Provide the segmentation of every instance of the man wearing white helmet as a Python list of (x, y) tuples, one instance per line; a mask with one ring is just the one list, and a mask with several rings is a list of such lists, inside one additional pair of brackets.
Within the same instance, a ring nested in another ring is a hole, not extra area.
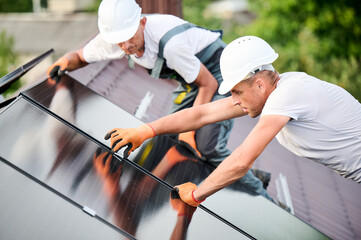
[[(83, 48), (75, 52), (69, 53), (62, 57), (50, 66), (47, 73), (49, 77), (56, 78), (59, 72), (71, 71), (97, 61), (121, 58), (127, 56), (130, 62), (134, 62), (150, 70), (152, 76), (156, 78), (161, 77), (166, 78), (171, 76), (180, 82), (179, 88), (175, 92), (172, 113), (182, 109), (207, 103), (224, 97), (217, 92), (218, 87), (222, 80), (219, 64), (219, 58), (226, 44), (221, 39), (221, 32), (208, 30), (194, 25), (174, 16), (161, 14), (151, 14), (141, 17), (141, 7), (133, 0), (103, 0), (99, 6), (98, 15), (98, 25), (100, 33)], [(228, 138), (234, 122), (230, 119), (180, 134), (178, 139), (200, 159), (206, 159), (213, 164), (217, 165), (232, 152), (226, 147)], [(240, 181), (249, 186), (250, 190), (271, 199), (264, 188), (264, 184), (249, 171)], [(269, 179), (269, 173), (266, 173), (266, 186)]]
[(213, 102), (180, 111), (134, 129), (125, 129), (118, 132), (118, 136), (112, 136), (111, 143), (123, 138), (113, 149), (117, 150), (131, 141), (135, 149), (146, 139), (161, 134), (189, 131), (211, 123), (246, 115), (253, 117), (260, 116), (259, 121), (241, 145), (214, 170), (198, 187), (190, 182), (175, 186), (174, 190), (178, 191), (181, 199), (190, 205), (197, 206), (209, 196), (241, 178), (251, 167), (254, 162), (275, 136), (281, 144), (292, 152), (299, 156), (305, 157), (329, 167), (345, 178), (361, 183), (361, 104), (350, 94), (340, 87), (300, 72), (277, 73), (271, 64), (277, 59), (278, 55), (266, 41), (254, 36), (245, 36), (235, 40), (228, 45), (222, 53), (220, 63), (223, 79), (219, 92), (224, 94), (230, 91), (232, 96)]

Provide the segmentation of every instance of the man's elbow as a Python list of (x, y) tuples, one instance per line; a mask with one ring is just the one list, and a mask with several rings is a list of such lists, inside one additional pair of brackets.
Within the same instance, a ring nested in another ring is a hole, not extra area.
[(214, 95), (218, 90), (218, 86), (219, 86), (217, 81), (214, 78), (212, 81), (208, 81), (208, 82), (204, 89), (206, 90), (208, 94), (210, 94)]
[(237, 158), (233, 162), (233, 166), (234, 170), (238, 173), (239, 177), (241, 177), (245, 175), (251, 168), (253, 164), (254, 161), (251, 159), (246, 158), (248, 157), (237, 156)]
[(236, 164), (235, 168), (237, 172), (241, 174), (242, 176), (246, 174), (251, 168), (252, 165), (250, 164), (245, 163), (242, 161), (238, 161), (241, 163)]
[(212, 81), (212, 88), (214, 92), (217, 92), (218, 90), (219, 85), (217, 81)]

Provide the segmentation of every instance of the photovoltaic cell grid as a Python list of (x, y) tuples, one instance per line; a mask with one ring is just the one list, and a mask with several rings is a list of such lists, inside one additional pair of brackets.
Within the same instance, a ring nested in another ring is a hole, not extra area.
[[(209, 165), (196, 161), (169, 136), (153, 138), (131, 155), (130, 161), (122, 160), (120, 156), (112, 156), (108, 154), (108, 143), (103, 137), (108, 130), (114, 127), (130, 127), (140, 125), (142, 122), (77, 82), (65, 75), (58, 85), (45, 81), (23, 93), (19, 99), (0, 114), (1, 123), (0, 130), (0, 152), (2, 157), (31, 176), (80, 205), (86, 206), (102, 219), (129, 235), (142, 239), (167, 239), (182, 226), (182, 233), (186, 233), (189, 238), (197, 237), (237, 239), (247, 236), (257, 238), (275, 238), (280, 239), (306, 237), (322, 239), (327, 237), (311, 227), (264, 198), (247, 191), (247, 187), (235, 184), (221, 191), (208, 199), (201, 208), (194, 211), (190, 210), (179, 201), (170, 197), (171, 186), (187, 181), (199, 183), (214, 169)], [(167, 154), (171, 151), (175, 151), (180, 160), (174, 165), (167, 163)], [(187, 219), (179, 219), (186, 215)]]

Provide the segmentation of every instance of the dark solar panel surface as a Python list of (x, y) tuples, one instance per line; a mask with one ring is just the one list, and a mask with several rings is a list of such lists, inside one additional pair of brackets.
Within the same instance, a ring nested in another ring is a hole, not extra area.
[(0, 190), (1, 192), (0, 205), (1, 212), (0, 217), (0, 239), (90, 239), (115, 239), (119, 240), (133, 238), (122, 231), (116, 229), (108, 224), (104, 224), (101, 219), (90, 217), (82, 211), (82, 207), (72, 202), (65, 199), (59, 194), (52, 191), (35, 180), (30, 176), (20, 171), (10, 163), (0, 157)]
[[(23, 93), (23, 98), (19, 99), (0, 115), (2, 124), (0, 128), (0, 135), (9, 137), (0, 139), (0, 150), (3, 157), (33, 176), (82, 206), (87, 206), (108, 222), (135, 237), (143, 239), (149, 234), (149, 239), (154, 239), (154, 235), (150, 234), (147, 229), (160, 229), (154, 232), (162, 239), (167, 239), (176, 227), (177, 211), (174, 210), (174, 202), (169, 199), (171, 186), (188, 181), (198, 184), (213, 170), (212, 166), (196, 160), (173, 140), (173, 136), (161, 136), (148, 141), (137, 151), (131, 154), (130, 160), (120, 161), (120, 157), (107, 157), (108, 143), (103, 139), (104, 133), (113, 127), (126, 127), (137, 126), (142, 122), (68, 76), (64, 76), (59, 85), (52, 85), (45, 81)], [(258, 239), (297, 239), (326, 238), (323, 234), (264, 198), (253, 194), (246, 186), (236, 183), (209, 198), (193, 215), (187, 234), (190, 239), (194, 236), (203, 238), (209, 234), (209, 239), (217, 239), (221, 237), (227, 239), (237, 239), (243, 236), (242, 232)], [(169, 161), (169, 153), (175, 154), (176, 162)]]
[[(180, 228), (179, 234), (186, 233), (189, 238), (240, 239), (246, 238), (241, 233), (200, 208), (192, 214), (190, 208), (178, 199), (170, 199), (170, 187), (161, 183), (153, 177), (127, 161), (121, 161), (117, 158), (105, 158), (107, 151), (67, 125), (21, 98), (0, 114), (1, 120), (0, 135), (9, 137), (2, 137), (0, 141), (0, 148), (1, 156), (28, 174), (81, 206), (85, 206), (95, 211), (96, 215), (130, 235), (140, 239), (168, 239), (175, 230)], [(5, 209), (11, 202), (11, 196), (6, 196), (7, 202), (0, 207)], [(35, 207), (29, 217), (28, 222), (33, 220), (31, 215), (39, 214)], [(1, 181), (6, 182), (6, 175), (1, 175)], [(181, 209), (182, 215), (178, 216), (177, 209)], [(191, 219), (191, 225), (184, 224)], [(15, 216), (19, 213), (15, 211), (11, 213)], [(4, 219), (2, 227), (6, 226)], [(185, 217), (184, 212), (188, 213)]]

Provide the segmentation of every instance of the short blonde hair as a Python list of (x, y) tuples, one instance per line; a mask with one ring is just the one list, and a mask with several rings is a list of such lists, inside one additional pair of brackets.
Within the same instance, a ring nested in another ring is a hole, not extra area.
[(244, 82), (250, 86), (254, 83), (255, 79), (256, 79), (261, 76), (268, 80), (271, 84), (275, 76), (275, 75), (279, 74), (275, 71), (265, 70), (261, 70), (263, 71), (258, 72), (254, 75), (251, 77), (244, 80), (242, 81)]

